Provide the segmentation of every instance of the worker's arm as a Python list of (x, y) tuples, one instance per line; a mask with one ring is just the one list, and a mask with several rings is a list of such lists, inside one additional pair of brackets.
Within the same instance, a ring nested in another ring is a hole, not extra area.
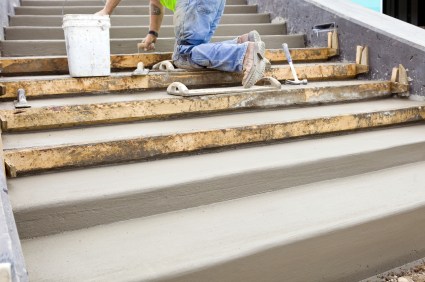
[(111, 15), (116, 6), (120, 3), (121, 0), (107, 0), (107, 1), (104, 7), (101, 11), (97, 12), (96, 15)]
[[(164, 7), (160, 2), (160, 0), (150, 0), (150, 21), (149, 30), (154, 32), (159, 33), (161, 25), (163, 20), (164, 14)], [(143, 41), (145, 44), (144, 50), (146, 51), (155, 49), (154, 43), (156, 42), (157, 38), (156, 36), (152, 34), (148, 34)]]

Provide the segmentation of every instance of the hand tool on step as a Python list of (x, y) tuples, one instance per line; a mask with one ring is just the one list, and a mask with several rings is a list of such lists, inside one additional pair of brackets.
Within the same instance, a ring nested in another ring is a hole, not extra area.
[(17, 100), (14, 101), (14, 104), (15, 108), (28, 108), (32, 107), (28, 104), (25, 94), (25, 90), (20, 88), (18, 91)]
[(285, 53), (286, 57), (291, 69), (294, 79), (295, 80), (286, 80), (286, 84), (297, 85), (307, 85), (308, 83), (307, 79), (299, 80), (294, 66), (292, 60), (289, 50), (288, 46), (285, 42), (282, 46)]
[(281, 89), (281, 83), (276, 79), (272, 77), (265, 77), (260, 80), (256, 83), (264, 84), (260, 86), (253, 86), (252, 88), (236, 87), (211, 88), (203, 89), (196, 89), (190, 90), (187, 86), (180, 82), (174, 82), (169, 85), (167, 89), (167, 93), (171, 95), (186, 97), (203, 96), (209, 95), (228, 94), (243, 93), (259, 91)]
[[(139, 53), (140, 53), (140, 49), (143, 49), (144, 51), (148, 51), (148, 49), (149, 45), (145, 42), (143, 41), (137, 44), (138, 52)], [(150, 44), (153, 45), (152, 48), (153, 51), (155, 48), (155, 44), (153, 43)]]
[(143, 62), (139, 62), (137, 65), (136, 71), (135, 69), (132, 74), (134, 76), (147, 75), (149, 73), (149, 69), (145, 69), (144, 66)]

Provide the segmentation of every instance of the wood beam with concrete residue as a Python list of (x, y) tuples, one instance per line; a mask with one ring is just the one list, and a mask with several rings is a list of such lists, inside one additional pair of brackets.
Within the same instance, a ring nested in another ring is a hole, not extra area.
[(421, 121), (425, 120), (425, 107), (411, 105), (394, 109), (383, 109), (372, 111), (357, 110), (352, 112), (348, 111), (324, 117), (315, 117), (289, 121), (270, 123), (246, 125), (237, 127), (228, 127), (204, 130), (195, 130), (171, 132), (167, 134), (133, 137), (126, 139), (79, 144), (67, 144), (52, 146), (25, 148), (5, 149), (5, 158), (7, 163), (13, 164), (16, 176), (50, 170), (101, 165), (163, 157), (174, 154), (189, 153), (207, 149), (275, 141), (304, 136), (341, 132), (401, 124), (410, 122)]
[[(71, 105), (55, 105), (36, 107), (25, 109), (15, 109), (10, 105), (11, 109), (5, 110), (0, 110), (0, 117), (3, 131), (7, 132), (33, 130), (64, 128), (101, 124), (106, 124), (157, 119), (164, 119), (173, 117), (227, 111), (249, 109), (263, 109), (289, 106), (310, 105), (372, 99), (386, 97), (392, 94), (394, 89), (390, 81), (344, 81), (343, 82), (313, 83), (307, 86), (285, 86), (278, 90), (273, 89), (263, 90), (254, 88), (251, 92), (237, 93), (237, 87), (234, 93), (223, 95), (215, 95), (204, 97), (187, 98), (168, 96), (158, 92), (155, 98), (132, 101), (106, 102), (85, 104), (83, 103)], [(99, 97), (100, 102), (103, 97)]]
[[(211, 86), (236, 85), (241, 83), (242, 79), (242, 73), (229, 73), (209, 70), (201, 71), (185, 71), (180, 70), (168, 72), (151, 71), (148, 75), (134, 76), (130, 73), (116, 73), (108, 77), (71, 78), (70, 76), (51, 76), (8, 78), (0, 79), (0, 87), (3, 94), (0, 98), (2, 100), (15, 98), (17, 91), (21, 88), (25, 90), (28, 98), (56, 95), (94, 93), (150, 89), (163, 89), (173, 82), (177, 81), (181, 82), (187, 86)], [(357, 75), (368, 71), (367, 67), (350, 63), (322, 63), (320, 64), (300, 64), (296, 65), (298, 77), (312, 81), (339, 80), (353, 78)], [(271, 76), (281, 81), (293, 78), (289, 66), (277, 65), (266, 71), (265, 76)]]
[[(26, 57), (0, 58), (0, 75), (5, 75), (10, 76), (14, 75), (37, 74), (68, 74), (68, 64), (67, 57), (63, 56), (55, 56), (53, 57)], [(111, 55), (111, 68), (115, 70), (132, 69), (136, 68), (139, 62), (143, 62), (146, 67), (150, 67), (157, 63), (166, 60), (171, 60), (172, 53), (166, 52), (146, 53), (122, 55)], [(303, 62), (325, 60), (331, 57), (336, 56), (336, 52), (330, 48), (301, 48), (290, 50), (293, 61)], [(268, 49), (265, 56), (273, 63), (281, 63), (286, 62), (286, 58), (282, 50), (276, 49)]]

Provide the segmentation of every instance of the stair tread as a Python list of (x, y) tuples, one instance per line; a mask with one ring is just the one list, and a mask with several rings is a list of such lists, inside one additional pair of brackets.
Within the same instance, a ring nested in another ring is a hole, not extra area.
[[(28, 212), (39, 209), (43, 207), (56, 206), (98, 199), (114, 197), (152, 191), (174, 186), (185, 183), (196, 183), (207, 179), (222, 178), (231, 175), (246, 174), (257, 171), (271, 171), (279, 167), (295, 167), (303, 164), (316, 162), (326, 159), (334, 159), (402, 146), (425, 142), (425, 124), (413, 126), (359, 133), (355, 134), (292, 142), (252, 148), (243, 148), (211, 154), (181, 157), (150, 162), (145, 162), (93, 168), (89, 168), (31, 176), (20, 178), (8, 179), (9, 192), (15, 213)], [(306, 179), (314, 176), (304, 175)], [(166, 171), (167, 177), (162, 177)], [(195, 189), (192, 193), (197, 193)]]
[[(45, 237), (21, 241), (30, 275), (33, 281), (40, 279), (60, 281), (69, 280), (137, 280), (162, 279), (175, 277), (192, 272), (196, 280), (196, 271), (211, 269), (208, 281), (223, 281), (221, 276), (227, 277), (231, 273), (237, 277), (245, 272), (230, 270), (221, 272), (215, 271), (213, 267), (232, 262), (305, 239), (320, 236), (385, 217), (396, 217), (399, 213), (425, 207), (425, 191), (422, 187), (422, 178), (418, 177), (425, 169), (425, 163), (422, 162), (361, 175), (313, 184), (226, 202), (184, 210), (158, 216), (132, 220)], [(281, 277), (274, 271), (268, 273), (274, 277)], [(258, 281), (258, 277), (249, 277), (248, 281)], [(391, 236), (391, 232), (385, 233), (379, 237)], [(321, 245), (322, 249), (330, 246)]]
[[(23, 56), (38, 56), (61, 55), (66, 55), (65, 40), (49, 40), (6, 40), (0, 41), (0, 49), (4, 57)], [(266, 43), (266, 48), (276, 49), (280, 49), (282, 42), (287, 42), (290, 48), (301, 48), (305, 47), (305, 34), (292, 34), (290, 35), (266, 35), (262, 36), (262, 40)], [(125, 54), (137, 52), (136, 44), (140, 42), (143, 38), (125, 38), (121, 39), (111, 39), (111, 54)], [(174, 37), (169, 37), (167, 38), (159, 38), (156, 45), (156, 52), (172, 52), (174, 47), (175, 39)], [(213, 36), (212, 42), (224, 41), (234, 39), (235, 36)]]
[(379, 101), (374, 101), (306, 108), (256, 112), (223, 114), (214, 116), (182, 119), (183, 120), (158, 121), (102, 126), (90, 128), (80, 128), (57, 131), (13, 134), (5, 134), (3, 137), (3, 145), (5, 150), (29, 148), (40, 146), (46, 147), (53, 146), (59, 146), (67, 144), (87, 144), (106, 141), (129, 139), (140, 137), (172, 135), (184, 132), (192, 132), (214, 130), (264, 124), (270, 124), (335, 116), (382, 111), (414, 107), (422, 107), (424, 103), (412, 101), (396, 100), (381, 100)]
[[(60, 27), (5, 27), (5, 40), (25, 40), (27, 39), (34, 40), (46, 39), (44, 40), (57, 39), (64, 39), (64, 30)], [(125, 38), (132, 38), (140, 36), (147, 33), (149, 29), (149, 25), (140, 25), (138, 26), (112, 26), (110, 29), (110, 38), (114, 39)], [(245, 33), (247, 33), (252, 30), (252, 24), (221, 24), (215, 33), (216, 36), (235, 36)], [(256, 30), (263, 35), (282, 35), (286, 34), (286, 23), (268, 23), (266, 24), (256, 24)], [(174, 37), (174, 25), (163, 25), (161, 28), (161, 38)]]
[[(62, 26), (62, 15), (15, 15), (10, 17), (10, 26)], [(250, 14), (248, 18), (245, 14), (224, 14), (221, 20), (221, 24), (226, 24), (238, 22), (239, 23), (270, 23), (270, 15), (265, 13), (258, 13), (256, 14)], [(150, 16), (146, 15), (111, 15), (111, 26), (140, 25), (141, 23), (148, 24), (149, 22)], [(173, 25), (173, 15), (164, 15), (163, 24)]]
[[(55, 98), (47, 98), (30, 100), (31, 108), (54, 107), (78, 105), (83, 105), (125, 102), (134, 101), (157, 100), (157, 99), (166, 100), (183, 100), (189, 98), (174, 96), (167, 94), (165, 90), (149, 90), (145, 91), (140, 91), (128, 93), (127, 92), (102, 94)], [(373, 84), (383, 82), (376, 80), (367, 81), (363, 80), (349, 80), (347, 81), (335, 81), (315, 82), (311, 82), (307, 85), (302, 85), (284, 86), (284, 88), (291, 89), (307, 89), (321, 87), (336, 87), (340, 86), (363, 85)], [(2, 102), (0, 105), (0, 110), (15, 110), (14, 103), (12, 102)], [(214, 97), (215, 95), (211, 96), (204, 96), (202, 100), (208, 100)]]
[[(43, 1), (35, 0), (22, 0), (21, 2), (21, 6), (61, 6), (63, 5), (63, 1), (59, 0), (41, 0)], [(67, 0), (67, 5), (73, 6), (77, 6), (74, 4), (78, 3), (77, 7), (78, 6), (92, 6), (99, 5), (100, 1), (98, 0)], [(145, 1), (137, 0), (128, 1), (130, 0), (125, 0), (120, 2), (120, 6), (139, 5), (137, 4), (143, 3), (147, 5), (149, 2), (149, 0), (143, 0)], [(235, 5), (235, 4), (239, 5), (243, 5), (247, 3), (246, 0), (227, 0), (226, 3)]]
[[(63, 10), (61, 6), (27, 6), (15, 7), (15, 15), (47, 15), (78, 14), (89, 14), (94, 13), (100, 11), (103, 7), (103, 5), (91, 6), (68, 6), (66, 5)], [(114, 15), (124, 15), (131, 14), (129, 15), (145, 14), (149, 14), (149, 6), (145, 5), (137, 5), (133, 6), (121, 6), (117, 7), (114, 11)], [(257, 11), (257, 5), (226, 5), (224, 9), (224, 14), (255, 14)], [(166, 8), (164, 13), (169, 15), (174, 13)]]

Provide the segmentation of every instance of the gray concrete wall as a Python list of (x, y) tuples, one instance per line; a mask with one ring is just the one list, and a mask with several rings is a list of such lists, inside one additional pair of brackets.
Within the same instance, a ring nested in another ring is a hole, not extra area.
[(20, 6), (20, 1), (18, 0), (0, 0), (0, 40), (4, 40), (4, 27), (8, 26), (9, 18), (9, 16), (14, 14), (14, 7)]
[(266, 12), (271, 13), (273, 19), (281, 17), (288, 20), (288, 32), (293, 33), (303, 32), (307, 34), (308, 44), (312, 46), (326, 46), (326, 33), (316, 37), (311, 31), (313, 25), (329, 22), (336, 22), (339, 27), (341, 54), (339, 60), (355, 60), (355, 49), (357, 45), (366, 45), (370, 47), (371, 73), (365, 78), (376, 79), (390, 79), (391, 69), (401, 63), (409, 70), (409, 76), (413, 79), (411, 93), (419, 98), (425, 98), (425, 30), (385, 15), (380, 14), (344, 0), (247, 0), (251, 4), (257, 4), (260, 12)]

